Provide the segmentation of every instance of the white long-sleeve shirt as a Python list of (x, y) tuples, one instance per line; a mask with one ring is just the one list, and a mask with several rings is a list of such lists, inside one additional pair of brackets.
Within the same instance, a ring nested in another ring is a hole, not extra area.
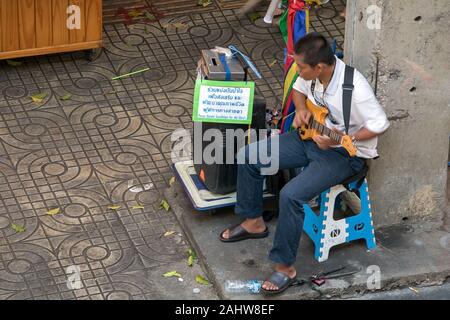
[[(365, 128), (375, 133), (380, 134), (387, 130), (390, 125), (385, 112), (375, 96), (371, 86), (363, 75), (355, 69), (354, 80), (354, 86), (350, 118), (349, 135), (353, 135), (361, 129)], [(317, 78), (314, 90), (315, 97), (311, 91), (311, 85), (312, 81), (307, 81), (299, 77), (295, 83), (293, 88), (308, 97), (308, 99), (317, 105), (319, 105), (318, 101), (329, 109), (329, 116), (326, 120), (326, 126), (330, 128), (335, 128), (340, 131), (345, 132), (345, 127), (343, 115), (342, 101), (344, 77), (345, 73), (345, 63), (336, 56), (336, 65), (334, 74), (330, 82), (325, 94), (323, 94), (323, 86)], [(378, 156), (377, 149), (378, 137), (362, 141), (356, 141), (357, 153), (358, 157), (370, 159)]]

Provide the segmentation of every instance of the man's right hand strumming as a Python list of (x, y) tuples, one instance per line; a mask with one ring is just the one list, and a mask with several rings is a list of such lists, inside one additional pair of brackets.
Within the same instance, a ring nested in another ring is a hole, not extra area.
[(295, 117), (293, 123), (294, 128), (296, 129), (300, 127), (301, 127), (302, 122), (304, 124), (308, 124), (311, 116), (311, 112), (308, 110), (306, 106), (306, 102), (307, 96), (296, 90), (293, 90), (293, 101), (295, 105), (296, 110)]
[(295, 116), (293, 124), (294, 128), (299, 128), (302, 124), (308, 124), (311, 116), (311, 112), (305, 108), (299, 108), (301, 109), (297, 110)]

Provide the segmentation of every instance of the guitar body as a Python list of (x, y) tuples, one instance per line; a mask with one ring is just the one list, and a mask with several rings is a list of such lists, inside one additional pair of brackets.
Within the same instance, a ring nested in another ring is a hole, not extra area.
[[(311, 112), (312, 116), (309, 125), (302, 124), (299, 131), (300, 137), (304, 140), (311, 140), (314, 136), (319, 135), (324, 135), (317, 129), (313, 128), (312, 124), (314, 121), (314, 128), (323, 127), (326, 129), (323, 131), (330, 131), (325, 125), (325, 120), (327, 117), (329, 112), (326, 108), (318, 106), (313, 103), (307, 98), (306, 103), (307, 110)], [(343, 135), (337, 140), (334, 138), (340, 145), (345, 148), (351, 157), (356, 156), (357, 150), (350, 136), (346, 135)], [(330, 133), (326, 134), (330, 136)]]
[[(323, 107), (318, 106), (313, 103), (308, 99), (306, 101), (306, 105), (307, 109), (311, 112), (313, 118), (319, 123), (323, 125), (325, 125), (325, 120), (329, 113), (327, 109)], [(310, 128), (306, 125), (302, 123), (300, 130), (300, 135), (303, 141), (304, 140), (310, 140), (314, 137), (312, 136), (320, 135), (320, 133), (316, 129)]]

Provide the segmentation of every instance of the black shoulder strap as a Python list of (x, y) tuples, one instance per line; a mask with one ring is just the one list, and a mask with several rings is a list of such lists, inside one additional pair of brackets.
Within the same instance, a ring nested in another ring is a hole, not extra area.
[(351, 108), (352, 96), (354, 87), (353, 83), (354, 75), (354, 68), (347, 65), (346, 64), (344, 81), (343, 88), (343, 111), (346, 133), (347, 135), (349, 131), (350, 119)]

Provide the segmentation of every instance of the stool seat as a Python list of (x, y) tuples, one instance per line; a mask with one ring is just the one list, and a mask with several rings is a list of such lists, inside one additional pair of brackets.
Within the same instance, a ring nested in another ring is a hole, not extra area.
[[(304, 204), (305, 219), (303, 228), (305, 232), (315, 244), (315, 258), (320, 262), (327, 261), (330, 249), (335, 246), (355, 240), (364, 239), (369, 250), (376, 247), (369, 195), (366, 177), (367, 168), (356, 175), (347, 179), (341, 184), (332, 187), (322, 192), (319, 198), (319, 203), (320, 211), (318, 215), (314, 212), (309, 204)], [(338, 220), (334, 220), (334, 214), (335, 210), (339, 205), (339, 200), (338, 195), (345, 191), (355, 192), (361, 202), (361, 210), (353, 216)]]

